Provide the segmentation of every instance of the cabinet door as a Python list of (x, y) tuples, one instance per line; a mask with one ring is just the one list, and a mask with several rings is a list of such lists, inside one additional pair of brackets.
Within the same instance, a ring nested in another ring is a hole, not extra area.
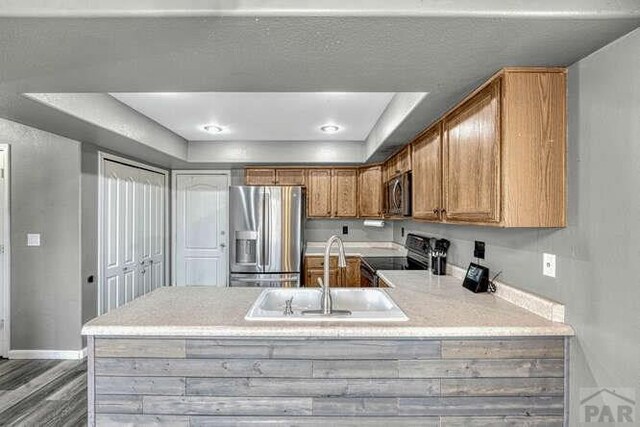
[(305, 185), (305, 169), (275, 169), (275, 181), (277, 185), (290, 186), (301, 186)]
[(442, 195), (442, 171), (441, 154), (442, 142), (441, 124), (439, 123), (430, 130), (425, 133), (421, 138), (413, 143), (412, 148), (412, 206), (413, 218), (431, 220), (438, 220), (440, 217), (440, 210), (442, 206), (441, 193)]
[(361, 262), (359, 257), (348, 257), (347, 260), (347, 266), (346, 271), (344, 277), (344, 282), (342, 285), (345, 287), (360, 287), (360, 264)]
[(499, 222), (500, 216), (500, 79), (481, 91), (445, 118), (444, 129), (443, 165), (444, 169), (444, 219), (471, 222)]
[(393, 157), (389, 159), (382, 165), (382, 182), (386, 182), (390, 180), (393, 175), (393, 168), (394, 170), (393, 161)]
[(380, 218), (382, 215), (383, 193), (382, 176), (382, 166), (373, 166), (371, 167), (361, 168), (359, 174), (359, 183), (358, 200), (360, 217), (367, 218)]
[(245, 169), (245, 185), (275, 185), (276, 181), (276, 174), (275, 169), (266, 169), (263, 168), (259, 169)]
[(350, 169), (334, 169), (332, 172), (332, 204), (334, 217), (357, 217), (357, 188), (358, 180), (357, 169), (352, 168)]
[[(310, 269), (306, 271), (305, 280), (304, 287), (319, 287), (318, 279), (324, 280), (324, 271), (320, 269)], [(331, 287), (339, 287), (338, 273), (338, 269), (332, 268), (329, 272), (329, 281)]]
[(409, 145), (408, 145), (400, 151), (396, 156), (396, 168), (397, 174), (403, 173), (411, 171), (412, 167), (411, 160), (412, 159), (411, 154), (411, 150)]
[(332, 178), (331, 169), (311, 169), (308, 171), (307, 188), (308, 192), (307, 197), (307, 213), (308, 217), (331, 217), (331, 201), (332, 197), (331, 188), (331, 184)]

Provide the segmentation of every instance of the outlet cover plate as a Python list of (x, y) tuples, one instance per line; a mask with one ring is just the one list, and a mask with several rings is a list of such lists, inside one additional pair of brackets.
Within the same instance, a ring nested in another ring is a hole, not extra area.
[(556, 276), (556, 255), (552, 254), (544, 253), (543, 256), (543, 275), (555, 278)]
[(480, 259), (484, 259), (485, 257), (485, 242), (481, 241), (475, 241), (474, 246), (474, 257)]
[(33, 246), (37, 247), (41, 245), (41, 235), (38, 233), (28, 233), (27, 236), (27, 246)]

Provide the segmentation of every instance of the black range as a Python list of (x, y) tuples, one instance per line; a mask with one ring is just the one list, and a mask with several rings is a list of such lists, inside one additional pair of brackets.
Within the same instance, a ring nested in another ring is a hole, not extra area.
[(406, 239), (405, 246), (408, 250), (407, 256), (403, 257), (363, 257), (361, 265), (361, 287), (378, 287), (378, 278), (376, 272), (379, 270), (429, 270), (429, 261), (430, 245), (429, 238), (413, 234), (409, 234)]

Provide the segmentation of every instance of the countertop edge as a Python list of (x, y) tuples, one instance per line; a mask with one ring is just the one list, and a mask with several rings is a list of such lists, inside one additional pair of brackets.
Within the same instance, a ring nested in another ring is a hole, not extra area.
[(574, 330), (568, 325), (563, 324), (550, 327), (476, 327), (435, 327), (431, 328), (411, 327), (386, 328), (382, 331), (371, 331), (371, 326), (364, 326), (360, 329), (352, 327), (330, 331), (315, 328), (311, 330), (307, 327), (288, 327), (284, 331), (282, 326), (264, 327), (258, 330), (252, 326), (231, 328), (203, 327), (131, 326), (85, 326), (82, 330), (82, 335), (98, 337), (136, 336), (145, 338), (158, 337), (175, 337), (214, 338), (218, 337), (233, 338), (262, 338), (266, 337), (279, 338), (406, 338), (431, 339), (458, 338), (506, 338), (556, 336), (575, 336)]

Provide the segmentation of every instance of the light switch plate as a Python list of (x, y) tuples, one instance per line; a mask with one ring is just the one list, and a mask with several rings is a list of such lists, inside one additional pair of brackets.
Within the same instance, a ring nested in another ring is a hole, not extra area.
[(543, 256), (543, 275), (555, 278), (556, 276), (556, 255), (552, 254), (544, 253)]
[(40, 246), (41, 242), (41, 235), (38, 233), (28, 233), (27, 236), (27, 246)]

